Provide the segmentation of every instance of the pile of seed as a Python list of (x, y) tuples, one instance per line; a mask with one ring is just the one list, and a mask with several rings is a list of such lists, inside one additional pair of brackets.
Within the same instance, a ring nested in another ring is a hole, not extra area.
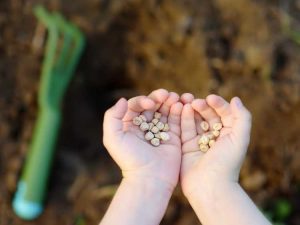
[(144, 115), (140, 115), (134, 118), (133, 120), (133, 124), (137, 126), (139, 126), (140, 130), (144, 131), (145, 132), (144, 139), (148, 141), (154, 146), (159, 146), (161, 143), (161, 141), (167, 141), (171, 138), (167, 132), (169, 131), (169, 125), (160, 121), (161, 117), (161, 113), (155, 111), (154, 116), (154, 118), (150, 121), (152, 122), (147, 122), (147, 120), (145, 116)]
[(200, 125), (202, 129), (205, 133), (204, 134), (200, 136), (200, 138), (198, 142), (200, 150), (203, 152), (207, 152), (214, 144), (217, 138), (220, 134), (220, 132), (223, 126), (220, 122), (213, 124), (212, 129), (213, 130), (209, 131), (209, 125), (206, 121), (202, 121)]

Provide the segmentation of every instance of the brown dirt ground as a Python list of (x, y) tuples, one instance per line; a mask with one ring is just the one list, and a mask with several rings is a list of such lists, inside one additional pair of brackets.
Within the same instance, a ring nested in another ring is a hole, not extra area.
[[(198, 97), (203, 97), (210, 93), (217, 93), (228, 99), (236, 95), (242, 98), (253, 114), (254, 124), (251, 145), (241, 173), (241, 183), (259, 206), (268, 207), (276, 198), (287, 198), (293, 206), (293, 212), (286, 222), (290, 224), (300, 224), (299, 186), (300, 176), (300, 141), (299, 137), (300, 123), (300, 46), (282, 32), (280, 5), (274, 0), (259, 1), (255, 0), (141, 0), (105, 1), (97, 0), (79, 1), (39, 0), (0, 0), (0, 174), (1, 178), (0, 193), (0, 225), (17, 224), (97, 224), (105, 212), (120, 177), (118, 169), (101, 145), (101, 121), (105, 109), (121, 96), (129, 97), (141, 93), (145, 94), (154, 89), (163, 87), (180, 93), (191, 92)], [(50, 9), (61, 11), (85, 32), (87, 39), (87, 47), (78, 69), (68, 91), (63, 107), (64, 118), (51, 177), (45, 211), (40, 218), (32, 222), (23, 222), (14, 215), (11, 208), (11, 201), (26, 153), (37, 113), (36, 99), (42, 58), (43, 46), (37, 44), (33, 41), (36, 36), (44, 34), (36, 30), (37, 22), (32, 13), (32, 6), (40, 2)], [(171, 202), (162, 224), (185, 225), (199, 224), (194, 214), (178, 189)], [(300, 11), (300, 3), (293, 5), (294, 13)]]

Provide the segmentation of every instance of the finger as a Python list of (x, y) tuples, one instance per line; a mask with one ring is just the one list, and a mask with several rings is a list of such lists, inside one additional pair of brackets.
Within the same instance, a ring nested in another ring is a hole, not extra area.
[(182, 94), (180, 99), (183, 104), (186, 104), (190, 103), (191, 104), (194, 99), (194, 96), (190, 93), (186, 93)]
[(200, 153), (196, 153), (201, 155), (204, 153), (200, 151), (198, 142), (199, 138), (199, 135), (198, 135), (196, 136), (190, 140), (184, 143), (182, 147), (182, 152), (183, 154), (188, 153), (194, 152), (198, 152)]
[(169, 96), (169, 92), (167, 90), (163, 89), (158, 89), (156, 90), (151, 92), (147, 97), (155, 102), (155, 106), (150, 110), (143, 112), (143, 116), (144, 114), (148, 120), (151, 120), (153, 117), (154, 112), (157, 111), (166, 100)]
[(203, 129), (201, 127), (201, 123), (203, 120), (203, 119), (199, 113), (195, 111), (194, 113), (195, 117), (196, 129), (197, 133), (200, 135), (204, 133)]
[(155, 106), (155, 102), (149, 98), (145, 96), (138, 96), (128, 100), (128, 109), (126, 114), (123, 119), (123, 121), (130, 121), (141, 113), (146, 110), (150, 110), (154, 108)]
[(104, 120), (103, 125), (104, 135), (103, 140), (106, 140), (108, 136), (109, 137), (113, 137), (120, 136), (123, 132), (123, 122), (122, 120), (127, 111), (127, 100), (123, 98), (121, 98), (114, 106), (107, 110), (104, 116)]
[(156, 104), (154, 109), (155, 111), (159, 109), (163, 102), (167, 101), (166, 100), (169, 96), (169, 92), (167, 90), (163, 89), (159, 89), (157, 90), (156, 90), (150, 93), (148, 97), (153, 100), (154, 100)]
[(181, 132), (180, 124), (181, 120), (181, 116), (183, 108), (183, 107), (182, 103), (178, 102), (171, 106), (170, 111), (168, 118), (168, 124), (171, 132), (175, 133), (178, 137), (180, 136)]
[(161, 122), (165, 123), (167, 122), (167, 118), (168, 116), (172, 105), (179, 101), (179, 96), (178, 94), (174, 92), (170, 92), (168, 97), (164, 103), (163, 103), (158, 111), (162, 114), (161, 121)]
[(154, 108), (155, 104), (155, 102), (151, 99), (145, 96), (139, 96), (132, 98), (128, 100), (128, 109), (133, 111), (139, 113), (145, 110), (146, 109), (150, 109)]
[(207, 104), (214, 109), (216, 113), (220, 116), (222, 122), (225, 127), (231, 127), (233, 122), (232, 113), (230, 108), (230, 104), (225, 100), (221, 97), (216, 95), (208, 95), (206, 99)]
[(210, 125), (210, 127), (212, 127), (214, 123), (218, 122), (222, 122), (221, 121), (219, 117), (215, 111), (210, 107), (208, 105), (204, 99), (195, 99), (192, 103), (192, 105), (193, 109), (199, 113), (203, 119), (207, 121)]
[(234, 97), (231, 101), (230, 103), (230, 107), (232, 111), (234, 118), (233, 129), (233, 133), (236, 139), (240, 141), (240, 142), (243, 146), (244, 147), (248, 146), (250, 138), (251, 124), (252, 122), (251, 113), (247, 110), (238, 97)]
[(190, 103), (183, 106), (183, 108), (181, 118), (181, 138), (183, 143), (188, 141), (197, 136), (195, 120), (194, 115), (194, 111)]

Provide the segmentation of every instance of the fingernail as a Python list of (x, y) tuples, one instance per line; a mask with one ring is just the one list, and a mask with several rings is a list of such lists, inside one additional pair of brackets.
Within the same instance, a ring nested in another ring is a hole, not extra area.
[(243, 105), (239, 97), (236, 97), (235, 99), (235, 103), (237, 107), (241, 109), (243, 106)]

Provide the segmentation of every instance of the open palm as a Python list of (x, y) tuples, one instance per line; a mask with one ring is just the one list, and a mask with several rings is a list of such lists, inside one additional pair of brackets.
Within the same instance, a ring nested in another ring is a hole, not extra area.
[[(170, 93), (162, 89), (153, 91), (149, 96), (140, 96), (127, 100), (121, 99), (110, 109), (106, 112), (104, 120), (104, 134), (103, 141), (110, 154), (121, 169), (124, 177), (134, 176), (155, 178), (167, 183), (173, 187), (175, 187), (178, 181), (178, 176), (180, 168), (181, 156), (180, 129), (180, 117), (183, 105), (178, 101), (179, 97), (176, 93)], [(170, 130), (169, 132), (170, 140), (164, 141), (157, 147), (152, 146), (149, 142), (144, 139), (144, 132), (132, 123), (133, 118), (141, 114), (145, 115), (149, 123), (155, 111), (161, 112), (162, 116), (161, 121), (169, 124)]]
[[(209, 180), (226, 180), (236, 182), (238, 179), (239, 171), (249, 143), (249, 137), (251, 125), (251, 118), (250, 114), (237, 98), (233, 98), (230, 104), (219, 96), (211, 95), (204, 99), (188, 100), (184, 106), (182, 113), (181, 127), (182, 131), (181, 137), (182, 143), (182, 150), (183, 154), (181, 170), (181, 183), (184, 193), (192, 192), (199, 188), (199, 181), (204, 184)], [(223, 127), (214, 145), (205, 153), (199, 151), (198, 141), (200, 136), (204, 133), (199, 124), (204, 120), (207, 121), (211, 126), (217, 122), (222, 122)]]

